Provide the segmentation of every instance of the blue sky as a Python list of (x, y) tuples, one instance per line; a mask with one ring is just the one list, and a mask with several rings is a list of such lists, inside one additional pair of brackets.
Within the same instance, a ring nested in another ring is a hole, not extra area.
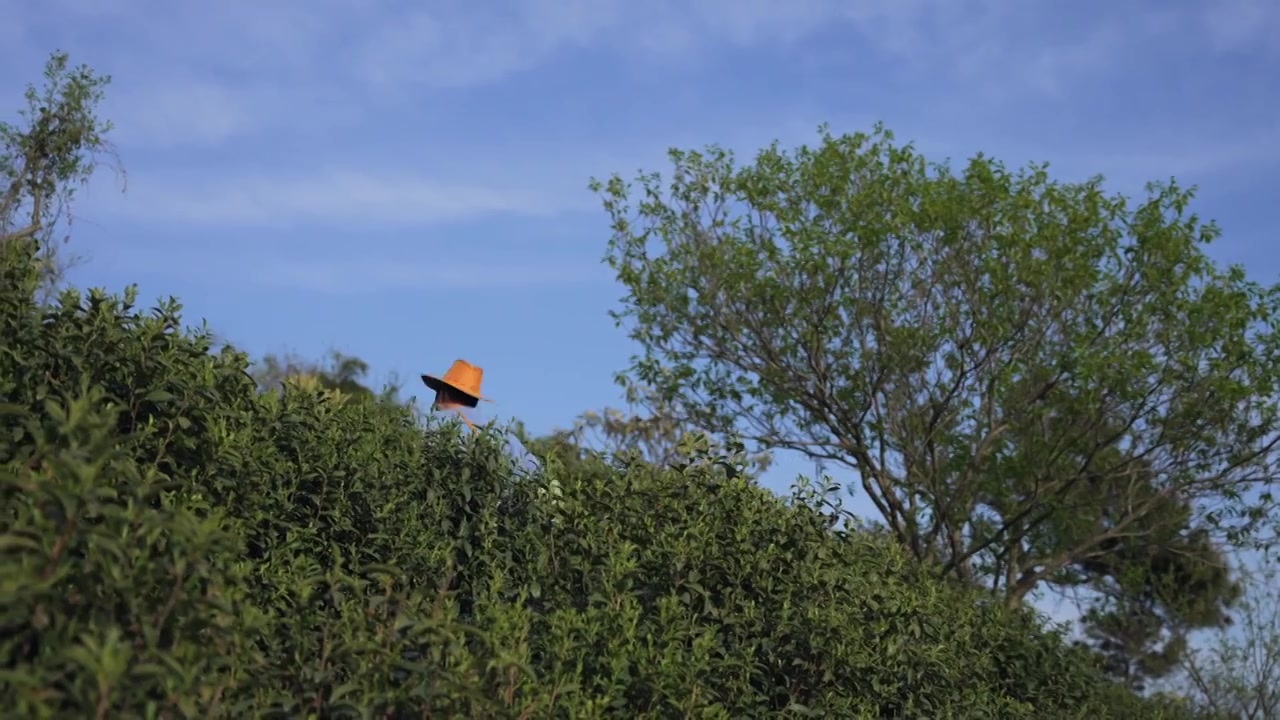
[[(1274, 281), (1280, 265), (1270, 247), (1280, 181), (1280, 3), (1250, 0), (1049, 3), (1007, 0), (649, 0), (526, 0), (416, 3), (340, 0), (253, 2), (0, 0), (0, 80), (11, 108), (55, 47), (114, 77), (105, 110), (129, 178), (126, 192), (109, 172), (100, 176), (76, 208), (73, 247), (90, 258), (73, 280), (116, 289), (137, 281), (145, 298), (178, 295), (192, 324), (206, 317), (216, 332), (253, 355), (289, 351), (316, 358), (332, 347), (366, 358), (378, 378), (444, 371), (459, 356), (486, 368), (485, 389), (501, 414), (519, 416), (538, 434), (569, 423), (578, 412), (619, 401), (612, 378), (634, 350), (607, 315), (622, 292), (600, 260), (608, 237), (607, 218), (586, 186), (589, 177), (666, 168), (665, 149), (719, 143), (748, 154), (775, 139), (791, 144), (813, 140), (822, 121), (838, 132), (866, 130), (879, 120), (935, 158), (962, 160), (981, 150), (1016, 165), (1044, 160), (1067, 180), (1103, 172), (1116, 190), (1138, 192), (1146, 180), (1172, 177), (1202, 187), (1198, 211), (1224, 225), (1226, 237), (1211, 250), (1223, 262), (1243, 262), (1259, 280)], [(781, 489), (809, 463), (784, 458), (766, 480)]]

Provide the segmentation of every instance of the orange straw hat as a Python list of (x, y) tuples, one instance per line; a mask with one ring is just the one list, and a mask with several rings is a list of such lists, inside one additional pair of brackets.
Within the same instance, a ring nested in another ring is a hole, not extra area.
[(481, 394), (481, 387), (483, 376), (483, 369), (464, 360), (460, 359), (455, 361), (446, 373), (441, 377), (425, 374), (421, 376), (423, 382), (430, 389), (438, 392), (441, 388), (446, 386), (461, 393), (477, 400), (490, 400)]

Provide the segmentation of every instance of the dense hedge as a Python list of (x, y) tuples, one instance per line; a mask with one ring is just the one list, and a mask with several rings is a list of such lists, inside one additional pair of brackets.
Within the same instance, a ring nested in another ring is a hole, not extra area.
[(1115, 688), (1030, 616), (990, 607), (919, 572), (890, 544), (869, 535), (832, 533), (823, 515), (708, 469), (607, 468), (601, 461), (551, 467), (563, 486), (558, 502), (544, 501), (536, 482), (509, 479), (498, 447), (420, 428), (411, 410), (300, 387), (259, 395), (240, 352), (213, 349), (208, 335), (181, 330), (176, 303), (142, 313), (126, 298), (68, 293), (51, 309), (35, 305), (28, 249), (12, 244), (0, 269), (0, 464), (0, 704), (11, 717), (123, 718), (374, 717), (763, 717), (784, 714), (850, 718), (1140, 718), (1171, 717)]

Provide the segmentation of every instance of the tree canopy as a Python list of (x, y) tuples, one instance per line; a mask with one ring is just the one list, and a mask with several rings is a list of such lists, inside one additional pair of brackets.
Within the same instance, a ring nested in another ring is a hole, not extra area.
[(577, 417), (571, 428), (558, 430), (543, 440), (548, 448), (557, 447), (572, 454), (597, 453), (609, 458), (635, 458), (659, 467), (678, 467), (689, 463), (700, 457), (713, 456), (728, 452), (749, 476), (756, 477), (770, 466), (773, 458), (766, 451), (747, 455), (687, 426), (670, 413), (659, 396), (651, 390), (632, 384), (626, 391), (629, 408), (606, 407), (599, 411), (587, 411)]
[(1280, 604), (1275, 601), (1280, 595), (1280, 578), (1274, 565), (1260, 563), (1250, 569), (1249, 591), (1237, 608), (1237, 631), (1230, 633), (1222, 633), (1211, 641), (1186, 653), (1181, 663), (1181, 683), (1170, 683), (1174, 687), (1180, 687), (1190, 706), (1201, 711), (1203, 716), (1228, 720), (1272, 720), (1280, 717)]
[(114, 150), (107, 136), (113, 125), (97, 116), (97, 107), (111, 78), (94, 72), (87, 66), (70, 67), (67, 53), (57, 52), (51, 56), (45, 67), (43, 88), (28, 84), (24, 97), (26, 107), (18, 111), (19, 123), (0, 122), (0, 212), (0, 244), (28, 238), (39, 243), (45, 299), (61, 280), (75, 256), (60, 256), (58, 234), (72, 218), (71, 205), (77, 190), (93, 175), (101, 160), (115, 160)]
[(1193, 191), (1173, 182), (1152, 185), (1138, 202), (1104, 190), (1102, 177), (1075, 183), (1055, 181), (1043, 164), (1015, 170), (980, 154), (959, 170), (926, 159), (880, 126), (873, 133), (836, 136), (823, 129), (820, 144), (788, 151), (774, 143), (744, 165), (722, 148), (671, 152), (672, 172), (594, 182), (614, 227), (606, 258), (626, 291), (615, 317), (641, 348), (624, 377), (654, 389), (677, 420), (721, 436), (739, 435), (760, 450), (792, 450), (852, 471), (855, 483), (907, 551), (965, 582), (982, 583), (1013, 607), (1041, 586), (1079, 587), (1082, 571), (1098, 589), (1150, 562), (1149, 546), (1193, 541), (1209, 564), (1217, 546), (1267, 544), (1274, 536), (1272, 484), (1276, 468), (1279, 292), (1248, 279), (1241, 267), (1218, 267), (1204, 252), (1221, 231), (1192, 213)]
[(401, 387), (394, 379), (377, 392), (363, 383), (369, 372), (369, 364), (358, 357), (333, 350), (321, 361), (310, 361), (291, 354), (281, 355), (267, 354), (253, 366), (251, 374), (261, 390), (277, 389), (289, 379), (306, 379), (327, 390), (334, 390), (353, 396), (394, 403)]

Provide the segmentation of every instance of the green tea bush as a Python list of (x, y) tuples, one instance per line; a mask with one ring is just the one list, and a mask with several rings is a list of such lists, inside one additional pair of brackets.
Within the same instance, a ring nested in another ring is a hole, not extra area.
[(554, 503), (539, 492), (541, 479), (513, 479), (498, 445), (422, 427), (412, 409), (295, 384), (260, 394), (240, 352), (215, 348), (207, 332), (182, 330), (176, 302), (139, 312), (132, 296), (67, 293), (52, 308), (36, 304), (32, 248), (10, 242), (0, 261), (0, 702), (6, 717), (55, 718), (763, 717), (902, 718), (1154, 718), (1180, 715), (1118, 689), (1028, 612), (1009, 612), (937, 581), (887, 541), (867, 533), (834, 531), (821, 513), (803, 504), (790, 504), (705, 462), (682, 470), (547, 458), (563, 490)]

